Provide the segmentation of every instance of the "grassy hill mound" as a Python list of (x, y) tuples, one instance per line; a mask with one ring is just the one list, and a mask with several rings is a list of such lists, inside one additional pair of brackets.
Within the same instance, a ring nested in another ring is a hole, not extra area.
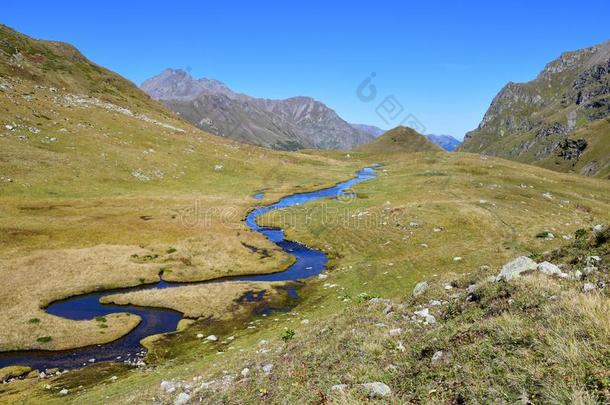
[(440, 147), (433, 143), (413, 129), (408, 127), (400, 126), (386, 132), (382, 135), (371, 142), (360, 147), (356, 150), (360, 152), (371, 153), (401, 153), (424, 152), (434, 152), (443, 151)]

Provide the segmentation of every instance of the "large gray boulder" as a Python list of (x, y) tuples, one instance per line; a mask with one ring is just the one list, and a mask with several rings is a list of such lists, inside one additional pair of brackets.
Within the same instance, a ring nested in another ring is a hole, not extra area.
[(507, 281), (520, 276), (524, 272), (536, 270), (538, 268), (538, 264), (530, 258), (523, 256), (521, 256), (504, 265), (501, 270), (500, 274), (496, 277), (496, 281), (505, 280)]

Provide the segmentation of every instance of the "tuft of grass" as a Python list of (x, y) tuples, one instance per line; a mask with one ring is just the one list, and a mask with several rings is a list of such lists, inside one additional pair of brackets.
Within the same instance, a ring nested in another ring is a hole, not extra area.
[(28, 320), (28, 323), (32, 324), (36, 324), (40, 323), (40, 319), (38, 318), (32, 318)]
[(294, 338), (296, 332), (292, 329), (288, 328), (288, 329), (283, 330), (280, 336), (281, 339), (286, 343)]
[(50, 336), (42, 336), (40, 337), (39, 337), (35, 340), (39, 343), (48, 343), (52, 341), (52, 337)]

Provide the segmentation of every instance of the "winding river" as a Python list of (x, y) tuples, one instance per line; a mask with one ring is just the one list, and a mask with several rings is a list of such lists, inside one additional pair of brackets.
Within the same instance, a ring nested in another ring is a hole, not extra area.
[[(136, 362), (144, 356), (145, 350), (139, 341), (148, 336), (175, 331), (178, 323), (182, 318), (182, 313), (173, 310), (125, 305), (101, 304), (99, 300), (105, 296), (120, 293), (143, 290), (169, 288), (195, 284), (189, 283), (167, 282), (161, 279), (157, 283), (135, 287), (109, 290), (76, 296), (50, 304), (45, 310), (50, 314), (73, 320), (84, 320), (115, 313), (129, 313), (137, 315), (142, 319), (139, 325), (126, 335), (110, 343), (62, 351), (17, 351), (0, 353), (0, 367), (12, 365), (24, 365), (40, 370), (51, 368), (59, 368), (64, 369), (80, 367), (91, 363), (91, 360), (99, 361), (127, 361)], [(282, 229), (270, 228), (259, 226), (257, 222), (258, 217), (274, 210), (303, 204), (325, 198), (335, 198), (343, 196), (348, 189), (359, 183), (376, 177), (373, 168), (368, 167), (359, 171), (355, 177), (332, 187), (310, 192), (289, 195), (270, 205), (259, 207), (249, 212), (244, 223), (251, 229), (262, 234), (296, 259), (295, 263), (285, 270), (276, 273), (233, 277), (222, 280), (255, 281), (292, 281), (312, 277), (322, 272), (327, 262), (327, 256), (322, 252), (308, 247), (297, 242), (286, 240)], [(251, 294), (244, 299), (252, 300), (261, 299)], [(289, 289), (288, 294), (294, 297), (295, 291)], [(258, 193), (256, 199), (262, 198), (262, 194)]]

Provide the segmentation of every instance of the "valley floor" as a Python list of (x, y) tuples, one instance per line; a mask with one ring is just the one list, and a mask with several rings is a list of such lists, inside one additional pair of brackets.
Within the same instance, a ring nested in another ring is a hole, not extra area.
[[(510, 401), (526, 397), (538, 402), (573, 400), (585, 402), (606, 396), (603, 369), (605, 329), (605, 268), (608, 258), (605, 242), (596, 241), (589, 230), (596, 224), (610, 224), (610, 186), (603, 181), (562, 174), (507, 161), (459, 153), (438, 153), (385, 156), (351, 154), (351, 158), (332, 153), (344, 167), (325, 176), (328, 183), (348, 176), (357, 167), (376, 162), (384, 164), (377, 179), (355, 186), (355, 198), (319, 202), (270, 215), (261, 222), (286, 227), (288, 237), (326, 251), (331, 259), (327, 272), (320, 278), (306, 281), (299, 290), (300, 302), (291, 312), (260, 316), (248, 321), (213, 323), (196, 321), (180, 332), (150, 340), (146, 368), (130, 369), (118, 364), (98, 364), (49, 379), (29, 378), (0, 386), (0, 401), (117, 403), (158, 401), (171, 403), (179, 397), (218, 403), (250, 403), (256, 399), (277, 402), (332, 402), (359, 401), (372, 394), (358, 384), (373, 382), (385, 383), (393, 393), (379, 401)], [(143, 247), (159, 255), (150, 262), (129, 264), (144, 269), (160, 266), (175, 267), (179, 277), (188, 277), (188, 267), (179, 258), (188, 254), (194, 268), (209, 269), (203, 263), (223, 263), (217, 269), (236, 268), (217, 256), (221, 246), (253, 237), (238, 229), (221, 242), (201, 227), (197, 249), (155, 228), (142, 232), (152, 221), (132, 220), (143, 226), (127, 230), (148, 240)], [(555, 280), (545, 276), (527, 276), (513, 282), (497, 283), (486, 280), (505, 263), (521, 255), (564, 263), (575, 271), (583, 266), (582, 255), (601, 255), (600, 270), (584, 280), (596, 285), (596, 291), (583, 295), (583, 280)], [(159, 203), (142, 215), (171, 218), (171, 213)], [(416, 282), (428, 281), (432, 288), (421, 296), (411, 297)], [(575, 243), (575, 250), (553, 256), (546, 252)], [(180, 300), (180, 287), (167, 292), (163, 302)], [(426, 317), (413, 314), (426, 308), (435, 318), (435, 324), (426, 324)], [(469, 284), (476, 284), (477, 300), (467, 299)], [(282, 266), (281, 260), (273, 260), (260, 269)], [(198, 338), (198, 334), (219, 336), (216, 342)], [(568, 377), (566, 364), (571, 364), (579, 371)], [(311, 160), (332, 159), (322, 152)], [(247, 242), (267, 247), (265, 240)], [(306, 187), (325, 180), (306, 181)], [(46, 213), (47, 222), (58, 215)], [(197, 273), (196, 278), (208, 277), (208, 273)]]

